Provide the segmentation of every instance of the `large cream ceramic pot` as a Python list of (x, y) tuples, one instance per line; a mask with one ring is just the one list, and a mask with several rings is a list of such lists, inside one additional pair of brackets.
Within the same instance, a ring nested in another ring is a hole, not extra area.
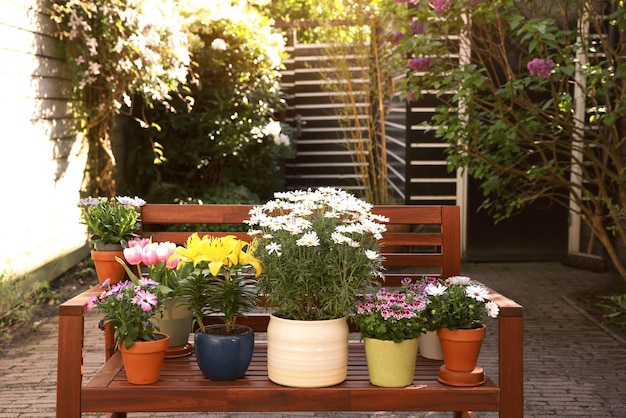
[(285, 319), (272, 315), (269, 322), (267, 332), (267, 362), (269, 379), (275, 383), (292, 387), (323, 387), (335, 385), (344, 381), (347, 375), (348, 355), (348, 326), (346, 318), (315, 321), (306, 321)]

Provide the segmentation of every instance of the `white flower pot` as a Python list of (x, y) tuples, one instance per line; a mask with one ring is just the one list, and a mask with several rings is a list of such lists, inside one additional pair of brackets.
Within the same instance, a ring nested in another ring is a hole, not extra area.
[(271, 315), (267, 331), (267, 362), (269, 379), (275, 383), (292, 387), (323, 387), (335, 385), (344, 381), (347, 375), (348, 355), (348, 326), (346, 318), (316, 321), (299, 321), (285, 319)]
[(421, 335), (418, 341), (419, 349), (419, 354), (423, 357), (429, 359), (438, 360), (442, 360), (443, 356), (440, 343), (439, 338), (436, 331), (427, 331), (426, 333)]

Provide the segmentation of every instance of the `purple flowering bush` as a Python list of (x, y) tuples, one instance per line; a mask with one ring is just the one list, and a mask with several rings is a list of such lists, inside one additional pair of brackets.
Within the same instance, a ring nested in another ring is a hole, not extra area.
[(97, 309), (99, 313), (104, 314), (104, 318), (100, 321), (100, 326), (103, 330), (107, 323), (113, 327), (116, 346), (123, 343), (128, 350), (135, 341), (150, 341), (155, 339), (154, 333), (159, 330), (152, 320), (161, 310), (164, 295), (158, 283), (148, 278), (138, 278), (131, 274), (130, 279), (111, 286), (108, 280), (102, 284), (103, 291), (99, 294), (95, 293), (91, 295), (87, 303), (87, 310)]
[[(419, 107), (420, 101), (440, 103), (432, 117), (424, 122), (447, 147), (445, 151), (450, 170), (460, 170), (477, 181), (484, 195), (481, 206), (497, 222), (522, 212), (524, 208), (538, 202), (555, 204), (571, 211), (574, 219), (582, 224), (580, 235), (591, 234), (603, 247), (596, 254), (606, 254), (621, 276), (626, 279), (626, 264), (618, 249), (626, 239), (625, 207), (626, 189), (623, 147), (626, 122), (626, 62), (623, 57), (626, 21), (626, 9), (613, 0), (604, 3), (602, 7), (592, 0), (516, 1), (470, 0), (409, 2), (387, 2), (385, 21), (393, 23), (385, 30), (396, 33), (396, 44), (389, 47), (385, 62), (405, 75), (399, 85), (399, 95)], [(427, 23), (414, 31), (415, 22)]]
[(412, 283), (410, 279), (404, 279), (401, 288), (394, 292), (382, 288), (375, 294), (363, 296), (358, 305), (353, 311), (351, 319), (361, 334), (361, 338), (373, 338), (383, 340), (389, 340), (399, 343), (405, 340), (419, 337), (424, 331), (424, 319), (423, 314), (428, 302), (423, 291), (423, 287), (418, 284)]

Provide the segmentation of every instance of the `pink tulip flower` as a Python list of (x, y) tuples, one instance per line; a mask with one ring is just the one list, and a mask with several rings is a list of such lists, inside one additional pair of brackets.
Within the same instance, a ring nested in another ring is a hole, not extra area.
[(142, 255), (142, 261), (145, 265), (150, 266), (158, 263), (159, 261), (157, 254), (158, 243), (152, 243), (143, 248)]
[[(123, 251), (124, 256), (127, 262), (132, 265), (139, 265), (142, 261), (142, 247), (136, 244), (137, 245), (126, 247)], [(130, 241), (129, 244), (130, 246)]]

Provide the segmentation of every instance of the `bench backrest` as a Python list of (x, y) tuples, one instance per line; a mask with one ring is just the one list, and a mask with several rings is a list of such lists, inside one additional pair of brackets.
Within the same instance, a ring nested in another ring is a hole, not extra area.
[[(395, 285), (404, 277), (421, 277), (425, 275), (440, 276), (444, 278), (460, 274), (460, 211), (458, 206), (405, 206), (374, 206), (373, 213), (389, 217), (388, 230), (383, 236), (381, 253), (384, 257), (386, 285)], [(242, 222), (249, 218), (249, 212), (253, 205), (237, 205), (215, 204), (207, 205), (191, 204), (187, 205), (169, 204), (147, 204), (142, 207), (142, 237), (151, 237), (155, 242), (169, 241), (179, 244), (184, 244), (191, 232), (197, 232), (201, 235), (222, 236), (232, 234), (243, 240), (250, 241)], [(173, 225), (180, 230), (174, 231), (170, 230)]]

